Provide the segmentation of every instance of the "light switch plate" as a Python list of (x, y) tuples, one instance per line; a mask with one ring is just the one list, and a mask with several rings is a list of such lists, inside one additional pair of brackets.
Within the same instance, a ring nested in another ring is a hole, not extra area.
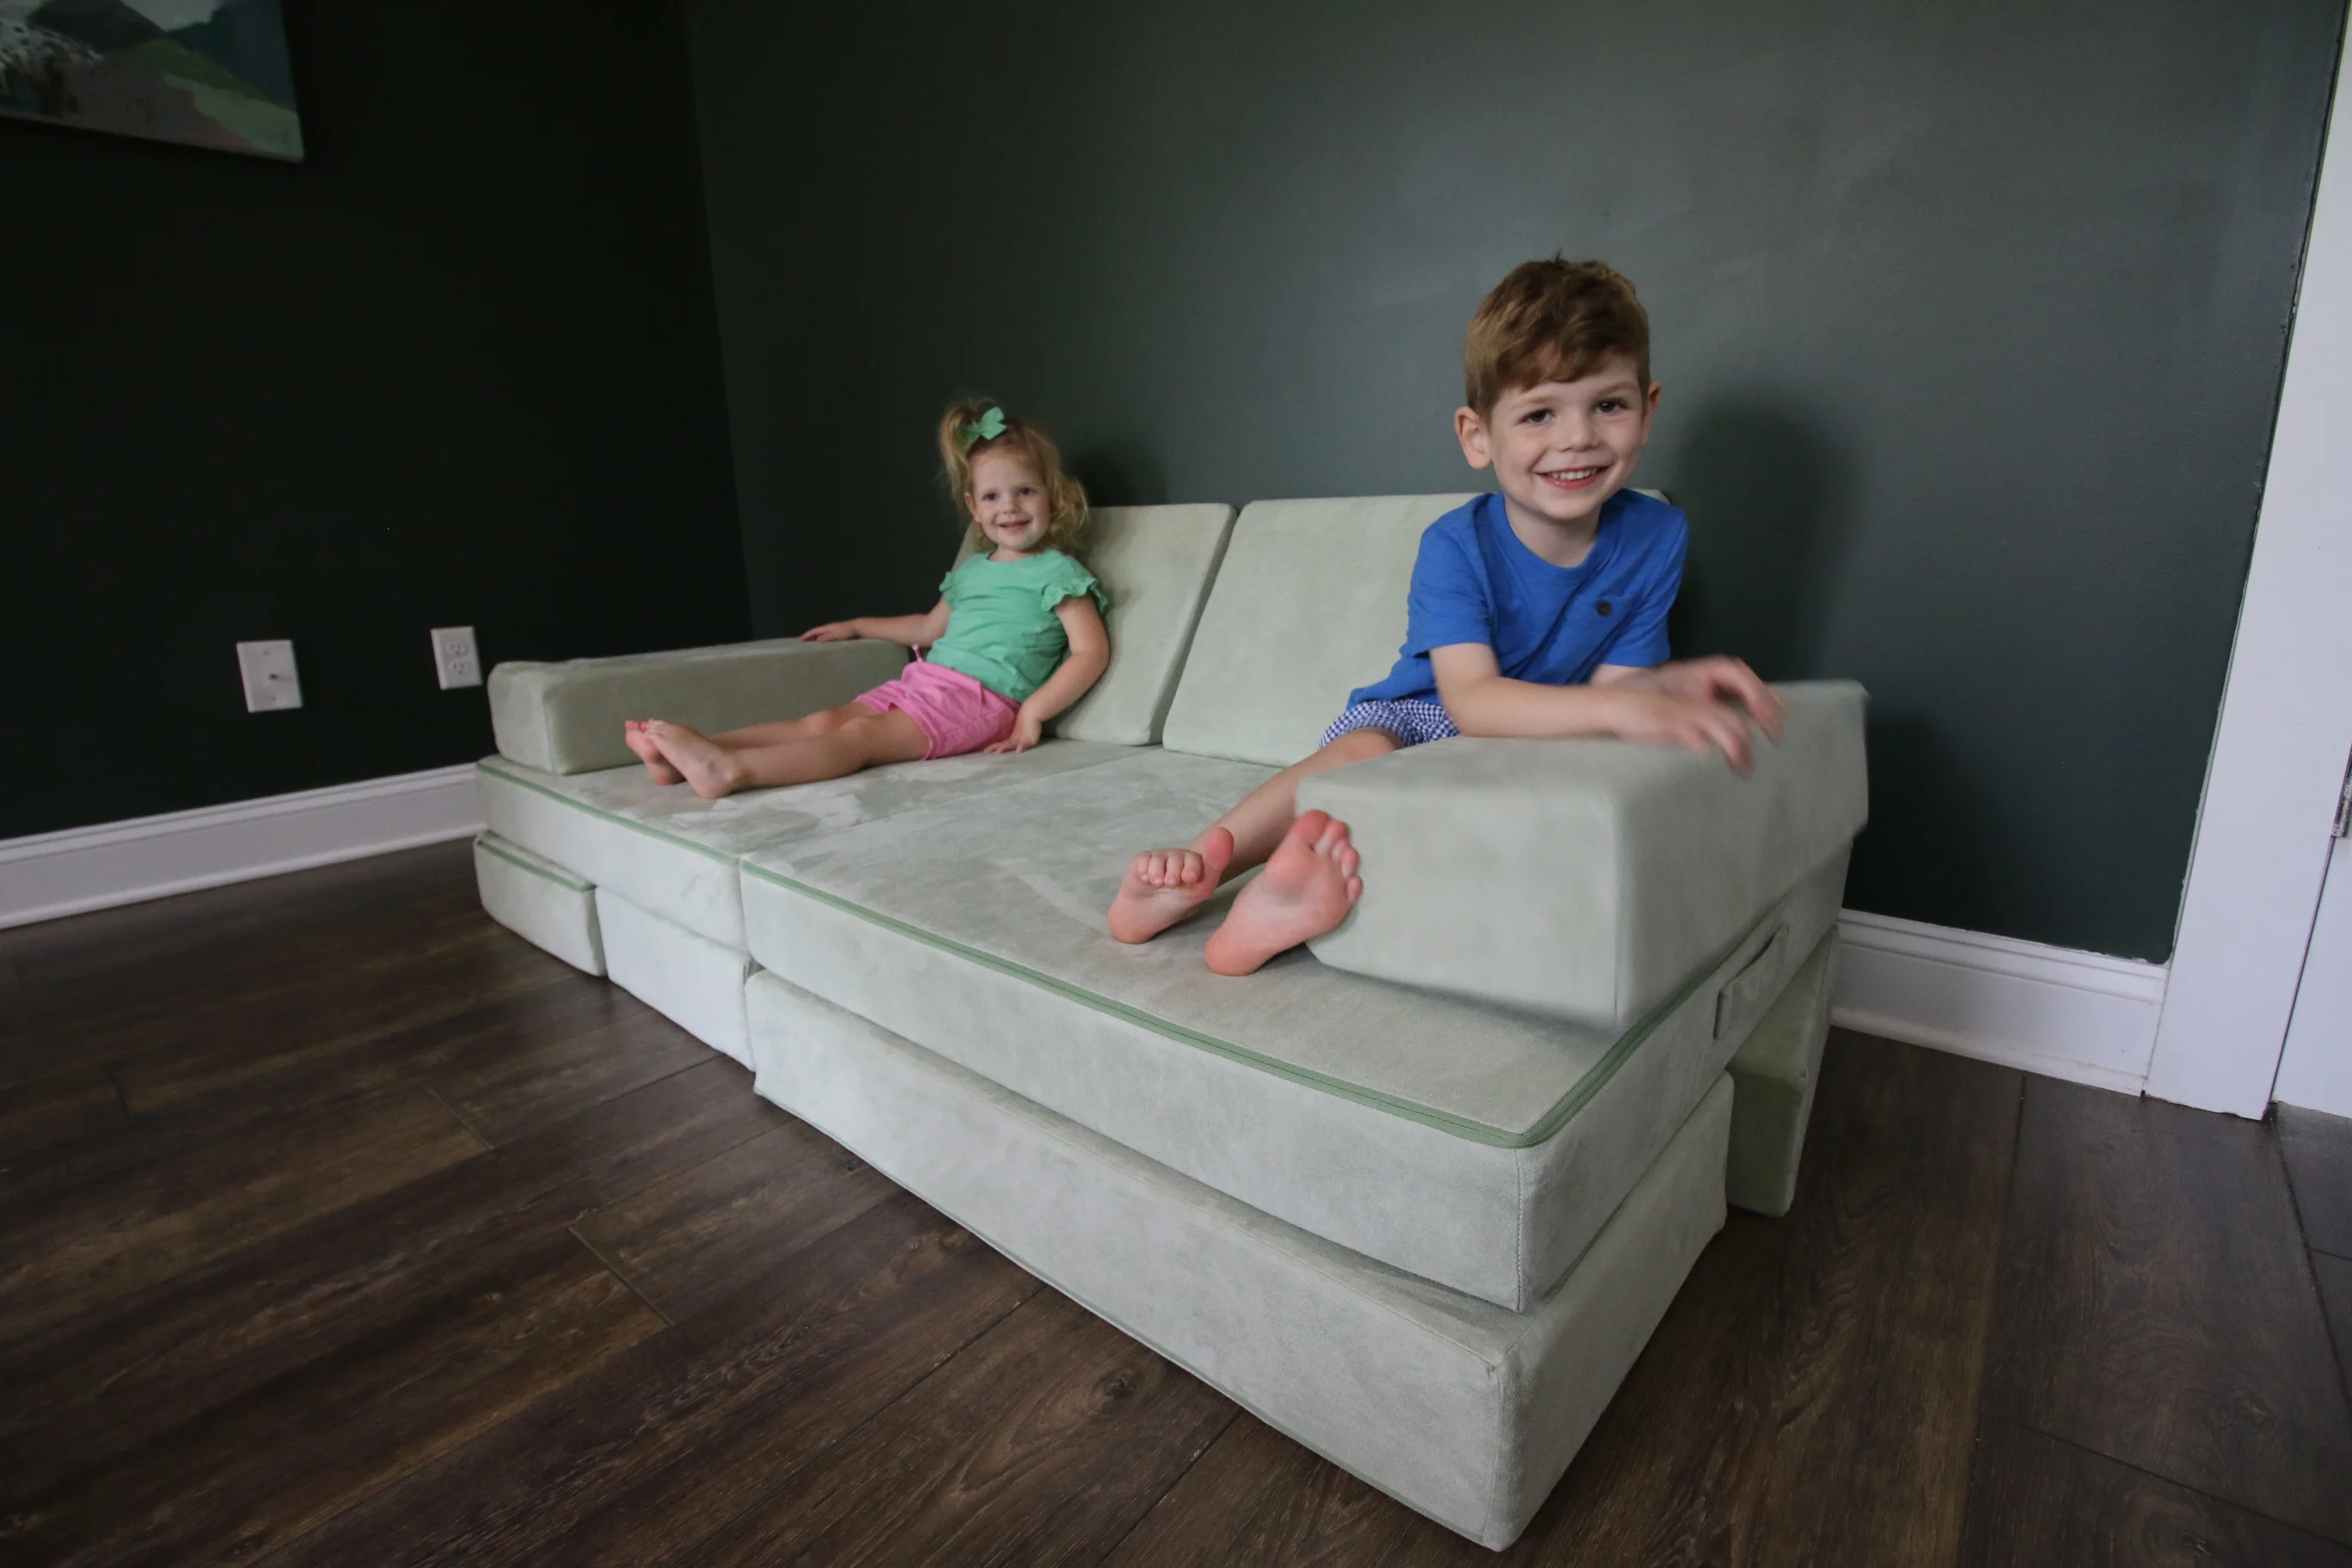
[(248, 713), (300, 708), (302, 701), (292, 642), (283, 639), (237, 643), (236, 647)]
[(482, 679), (473, 627), (435, 628), (431, 633), (439, 686), (443, 689), (482, 685)]

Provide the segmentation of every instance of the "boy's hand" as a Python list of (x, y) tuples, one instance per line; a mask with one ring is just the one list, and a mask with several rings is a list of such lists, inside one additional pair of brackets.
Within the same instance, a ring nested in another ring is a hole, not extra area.
[(1709, 698), (1688, 696), (1652, 687), (1613, 689), (1612, 731), (1621, 738), (1644, 744), (1678, 745), (1693, 751), (1719, 750), (1736, 771), (1745, 775), (1753, 767), (1753, 747), (1746, 711)]
[(1744, 661), (1735, 658), (1717, 656), (1668, 663), (1650, 672), (1654, 688), (1672, 695), (1718, 704), (1735, 704), (1753, 718), (1776, 742), (1782, 734), (1783, 703)]
[(856, 639), (858, 636), (854, 622), (845, 621), (822, 625), (803, 632), (797, 640), (823, 642)]
[(982, 748), (986, 753), (1000, 754), (1025, 752), (1041, 742), (1044, 720), (1034, 715), (1024, 706), (1018, 714), (1013, 732), (1004, 739)]

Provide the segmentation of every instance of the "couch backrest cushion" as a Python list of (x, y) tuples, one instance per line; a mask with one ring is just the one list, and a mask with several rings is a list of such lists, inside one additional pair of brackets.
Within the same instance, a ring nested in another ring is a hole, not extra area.
[(1234, 523), (1234, 508), (1220, 503), (1096, 509), (1084, 549), (1087, 563), (1110, 595), (1111, 665), (1095, 687), (1060, 718), (1055, 731), (1065, 739), (1142, 746), (1158, 742), (1191, 642)]
[(1243, 510), (1201, 620), (1164, 725), (1163, 742), (1171, 750), (1276, 765), (1296, 762), (1312, 751), (1352, 689), (1377, 680), (1391, 668), (1405, 636), (1407, 591), (1421, 534), (1435, 519), (1470, 499), (1466, 494), (1259, 501)]
[(500, 755), (560, 776), (625, 765), (636, 761), (624, 742), (624, 721), (653, 714), (709, 732), (771, 721), (838, 706), (898, 674), (906, 663), (906, 649), (885, 642), (803, 643), (790, 638), (558, 662), (504, 661), (491, 670), (487, 686), (494, 738)]

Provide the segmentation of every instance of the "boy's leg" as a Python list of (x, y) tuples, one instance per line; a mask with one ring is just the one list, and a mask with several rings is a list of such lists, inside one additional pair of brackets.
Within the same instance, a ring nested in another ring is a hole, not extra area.
[(870, 713), (824, 733), (770, 745), (740, 749), (724, 745), (684, 727), (656, 720), (644, 726), (665, 760), (678, 771), (698, 795), (715, 799), (742, 788), (781, 786), (840, 777), (881, 763), (920, 759), (929, 750), (929, 740), (915, 721), (900, 710)]
[(1284, 843), (1297, 816), (1296, 796), (1298, 782), (1308, 775), (1400, 749), (1398, 738), (1381, 729), (1360, 729), (1343, 734), (1260, 785), (1184, 848), (1150, 850), (1134, 857), (1108, 916), (1110, 931), (1120, 942), (1141, 942), (1187, 917), (1226, 879), (1267, 861)]
[(1262, 874), (1241, 891), (1226, 919), (1208, 941), (1204, 955), (1208, 967), (1218, 973), (1235, 976), (1252, 973), (1275, 955), (1337, 928), (1362, 892), (1358, 853), (1351, 845), (1347, 826), (1318, 810), (1302, 814), (1286, 833)]

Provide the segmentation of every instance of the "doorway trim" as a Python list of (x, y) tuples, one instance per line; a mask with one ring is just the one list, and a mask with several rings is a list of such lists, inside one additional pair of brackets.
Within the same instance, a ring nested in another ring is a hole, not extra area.
[(2147, 1091), (2166, 1100), (2254, 1119), (2267, 1111), (2333, 841), (2331, 830), (2352, 740), (2352, 115), (2342, 111), (2343, 60), (2339, 60), (2337, 101), (2326, 134), (2253, 549), (2202, 802)]

